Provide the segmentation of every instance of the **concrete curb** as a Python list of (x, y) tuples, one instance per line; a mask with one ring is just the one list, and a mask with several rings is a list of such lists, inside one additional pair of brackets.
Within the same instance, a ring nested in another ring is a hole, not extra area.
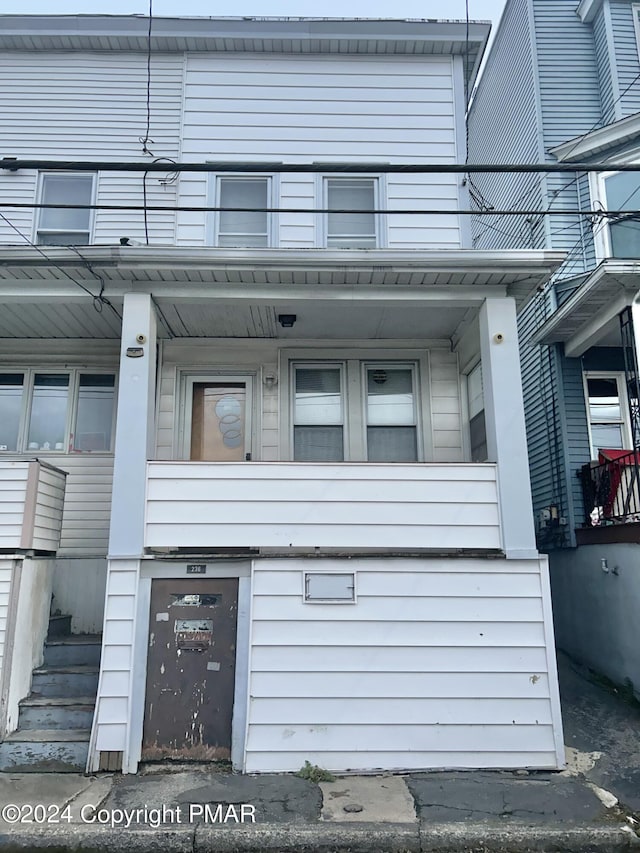
[(205, 825), (151, 829), (112, 829), (73, 825), (48, 830), (12, 831), (0, 835), (0, 849), (5, 853), (29, 850), (70, 851), (81, 853), (161, 853), (257, 853), (261, 851), (289, 851), (293, 853), (418, 853), (462, 853), (467, 850), (488, 853), (613, 853), (639, 849), (640, 839), (631, 831), (619, 826), (585, 826), (563, 829), (518, 824), (502, 827), (480, 824), (442, 824), (438, 825), (400, 824), (320, 824), (293, 824), (287, 823), (229, 827)]
[(450, 824), (423, 825), (421, 832), (421, 853), (462, 853), (466, 851), (481, 851), (485, 853), (559, 853), (615, 853), (619, 851), (638, 850), (640, 840), (630, 828), (619, 825), (605, 826), (601, 824), (562, 828), (521, 824), (512, 824), (504, 827), (482, 824)]

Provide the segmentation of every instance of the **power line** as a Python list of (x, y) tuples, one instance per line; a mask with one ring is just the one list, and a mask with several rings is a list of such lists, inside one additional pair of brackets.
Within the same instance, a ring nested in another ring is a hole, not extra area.
[(35, 209), (57, 209), (123, 211), (137, 212), (146, 210), (164, 212), (219, 212), (287, 214), (370, 214), (390, 216), (397, 215), (443, 215), (456, 216), (460, 215), (481, 216), (562, 216), (569, 215), (604, 218), (621, 217), (640, 220), (640, 214), (630, 210), (582, 209), (553, 209), (491, 210), (428, 208), (371, 208), (313, 208), (216, 206), (202, 205), (158, 205), (150, 206), (130, 204), (80, 204), (17, 202), (0, 201), (0, 208)]
[(93, 270), (88, 262), (75, 247), (71, 247), (82, 260), (85, 265), (102, 283), (101, 289), (99, 294), (93, 294), (91, 290), (76, 279), (65, 269), (49, 257), (39, 246), (34, 243), (13, 223), (3, 214), (0, 211), (0, 218), (8, 224), (28, 245), (39, 253), (52, 267), (56, 269), (88, 295), (93, 301), (93, 307), (98, 313), (102, 313), (102, 306), (107, 304), (122, 321), (122, 317), (109, 300), (103, 295), (104, 289), (104, 280)]
[[(220, 172), (258, 173), (313, 173), (370, 174), (374, 172), (382, 174), (406, 173), (411, 174), (517, 173), (552, 173), (617, 171), (622, 172), (640, 172), (640, 163), (540, 163), (526, 164), (500, 163), (496, 164), (468, 163), (407, 163), (403, 164), (377, 163), (329, 163), (236, 162), (223, 161), (202, 163), (174, 163), (171, 172), (215, 173)], [(118, 162), (101, 160), (87, 161), (4, 158), (0, 159), (0, 169), (14, 172), (23, 169), (50, 171), (92, 172), (99, 171), (146, 172), (168, 171), (166, 167), (161, 163), (129, 161)]]

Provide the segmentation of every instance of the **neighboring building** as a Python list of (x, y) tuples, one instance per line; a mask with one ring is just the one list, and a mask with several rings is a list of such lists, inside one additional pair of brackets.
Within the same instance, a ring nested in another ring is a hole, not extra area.
[[(548, 287), (520, 315), (521, 356), (534, 508), (538, 546), (550, 553), (558, 645), (618, 682), (628, 682), (640, 696), (640, 662), (637, 611), (640, 604), (640, 503), (638, 499), (640, 433), (637, 371), (640, 331), (638, 259), (640, 255), (640, 171), (619, 172), (618, 165), (640, 162), (640, 3), (623, 0), (508, 0), (469, 116), (471, 163), (603, 163), (602, 172), (473, 176), (476, 189), (494, 209), (553, 210), (553, 216), (481, 216), (474, 224), (474, 247), (493, 250), (525, 245), (567, 252), (567, 260)], [(617, 211), (617, 216), (583, 217), (570, 212), (582, 209)]]
[[(470, 203), (461, 176), (389, 171), (401, 165), (465, 161), (465, 92), (472, 86), (490, 27), (476, 23), (284, 19), (160, 19), (153, 22), (149, 126), (147, 130), (147, 20), (134, 17), (4, 18), (2, 151), (5, 156), (112, 164), (81, 173), (4, 161), (0, 187), (6, 217), (38, 246), (29, 246), (0, 218), (0, 343), (2, 427), (0, 476), (37, 455), (67, 474), (60, 546), (28, 549), (6, 538), (4, 577), (32, 571), (29, 555), (46, 553), (55, 609), (72, 616), (73, 632), (105, 630), (87, 767), (135, 771), (141, 759), (231, 759), (235, 768), (252, 772), (298, 770), (306, 760), (337, 771), (442, 767), (561, 767), (564, 761), (546, 558), (537, 552), (531, 513), (515, 314), (561, 263), (561, 253), (471, 251), (468, 219), (457, 214)], [(0, 748), (3, 767), (17, 767), (36, 753), (28, 727), (52, 728), (37, 716), (59, 675), (65, 639), (48, 645), (29, 700), (8, 710), (11, 734)], [(88, 723), (75, 735), (45, 736), (47, 758), (72, 766), (87, 756)], [(128, 161), (146, 162), (141, 141), (167, 166), (161, 174), (117, 169)], [(4, 673), (11, 682), (22, 623), (14, 618)], [(92, 700), (86, 695), (63, 706), (78, 721)], [(170, 172), (175, 162), (219, 165), (212, 171)], [(20, 493), (0, 494), (20, 522)], [(95, 210), (30, 205), (95, 202)], [(315, 165), (316, 173), (278, 170), (281, 164)], [(42, 631), (31, 652), (35, 666), (42, 661)], [(438, 215), (397, 213), (417, 208), (449, 211)], [(345, 162), (364, 168), (357, 174), (340, 171)]]

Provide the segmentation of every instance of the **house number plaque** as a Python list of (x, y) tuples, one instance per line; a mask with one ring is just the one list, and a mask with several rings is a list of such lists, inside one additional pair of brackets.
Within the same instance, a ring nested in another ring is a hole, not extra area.
[(206, 574), (207, 568), (207, 564), (187, 564), (186, 569), (186, 574)]

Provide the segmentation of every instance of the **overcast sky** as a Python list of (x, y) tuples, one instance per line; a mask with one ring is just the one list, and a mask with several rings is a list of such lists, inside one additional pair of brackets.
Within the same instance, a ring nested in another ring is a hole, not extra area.
[[(160, 16), (177, 15), (192, 15), (223, 16), (230, 15), (336, 17), (374, 17), (463, 19), (465, 12), (465, 0), (323, 0), (317, 3), (310, 0), (153, 0), (153, 13)], [(85, 13), (134, 14), (148, 14), (149, 0), (0, 0), (0, 11), (4, 14), (76, 14)], [(477, 20), (491, 20), (496, 26), (505, 0), (469, 0), (470, 18)]]

